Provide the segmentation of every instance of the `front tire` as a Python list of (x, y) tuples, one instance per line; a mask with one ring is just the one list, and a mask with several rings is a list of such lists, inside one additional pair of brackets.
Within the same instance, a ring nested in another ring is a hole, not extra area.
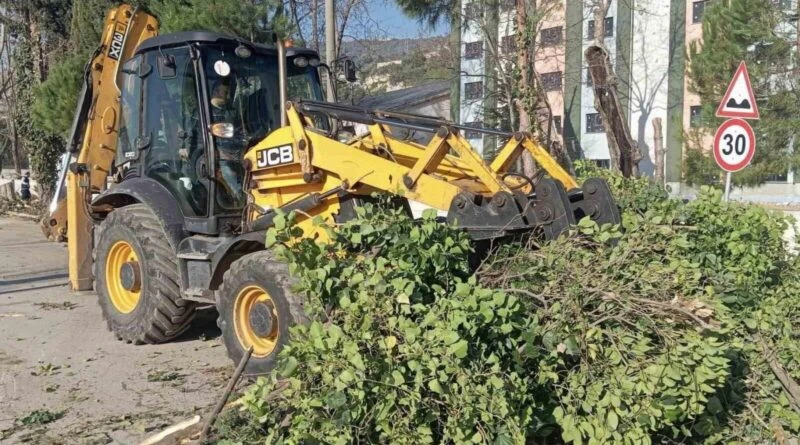
[(219, 314), (218, 323), (229, 357), (237, 364), (250, 346), (254, 347), (253, 352), (244, 370), (244, 375), (261, 375), (270, 372), (275, 366), (278, 354), (289, 340), (289, 328), (294, 324), (307, 322), (307, 318), (303, 308), (303, 299), (294, 293), (291, 288), (294, 283), (286, 264), (276, 260), (271, 251), (259, 251), (245, 256), (235, 261), (225, 274), (219, 293), (218, 310)]
[(178, 336), (189, 327), (194, 315), (194, 303), (181, 298), (179, 289), (177, 259), (158, 218), (145, 204), (135, 204), (112, 211), (99, 227), (94, 264), (95, 286), (101, 308), (108, 327), (120, 340), (136, 344), (152, 344), (166, 342)]

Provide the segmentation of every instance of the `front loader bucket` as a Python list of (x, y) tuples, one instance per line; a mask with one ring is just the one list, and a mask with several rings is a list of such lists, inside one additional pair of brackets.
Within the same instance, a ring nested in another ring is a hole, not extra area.
[(568, 193), (561, 183), (549, 177), (544, 177), (536, 184), (534, 192), (529, 195), (519, 192), (500, 192), (489, 198), (462, 192), (453, 202), (448, 212), (448, 221), (468, 231), (474, 240), (480, 240), (504, 237), (516, 233), (537, 232), (546, 240), (552, 240), (566, 233), (583, 217), (588, 216), (599, 224), (616, 224), (620, 222), (619, 210), (611, 196), (609, 187), (603, 179), (593, 178), (586, 181), (582, 188), (575, 188)]

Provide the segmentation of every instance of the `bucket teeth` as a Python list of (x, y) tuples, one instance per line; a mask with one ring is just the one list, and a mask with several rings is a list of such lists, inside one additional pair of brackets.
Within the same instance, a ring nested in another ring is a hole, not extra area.
[(575, 217), (578, 221), (584, 217), (588, 216), (600, 225), (607, 224), (619, 224), (621, 220), (619, 209), (612, 196), (610, 188), (605, 180), (600, 178), (589, 178), (583, 184), (579, 193), (570, 196), (571, 204)]
[(607, 183), (601, 178), (591, 178), (585, 182), (583, 188), (577, 188), (567, 192), (561, 183), (549, 177), (544, 177), (535, 186), (533, 193), (528, 195), (518, 191), (513, 193), (499, 192), (490, 198), (463, 192), (455, 198), (448, 212), (448, 221), (469, 231), (474, 240), (493, 239), (520, 232), (533, 231), (540, 234), (544, 239), (552, 240), (566, 233), (581, 219), (588, 216), (599, 224), (620, 223), (619, 211), (612, 197)]
[(591, 178), (585, 181), (582, 188), (573, 189), (568, 194), (561, 183), (549, 177), (545, 177), (536, 185), (534, 193), (529, 199), (529, 203), (525, 208), (525, 213), (529, 224), (538, 227), (545, 239), (552, 240), (568, 232), (570, 228), (583, 218), (588, 216), (599, 224), (617, 224), (621, 222), (619, 210), (612, 197), (610, 189), (606, 181), (600, 178)]

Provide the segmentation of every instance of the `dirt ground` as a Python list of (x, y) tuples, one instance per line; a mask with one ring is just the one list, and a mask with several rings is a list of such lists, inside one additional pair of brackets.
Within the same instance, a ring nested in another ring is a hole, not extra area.
[(67, 444), (134, 444), (163, 427), (196, 414), (204, 415), (220, 394), (233, 368), (227, 357), (214, 321), (217, 314), (210, 310), (201, 312), (191, 330), (177, 340), (167, 344), (134, 346), (117, 341), (106, 328), (93, 292), (73, 293), (67, 287), (66, 246), (46, 241), (34, 222), (0, 217), (0, 408), (0, 443)]

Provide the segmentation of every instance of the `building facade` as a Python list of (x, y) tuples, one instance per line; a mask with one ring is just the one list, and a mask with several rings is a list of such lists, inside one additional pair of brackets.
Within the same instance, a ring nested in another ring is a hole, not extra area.
[[(700, 98), (690, 90), (687, 74), (689, 47), (693, 41), (702, 41), (702, 18), (708, 0), (611, 0), (603, 25), (604, 43), (615, 70), (619, 97), (633, 138), (640, 147), (643, 157), (639, 165), (643, 173), (652, 174), (654, 170), (653, 119), (660, 118), (664, 137), (666, 182), (675, 190), (680, 190), (684, 136), (699, 126)], [(547, 5), (538, 31), (535, 66), (549, 99), (555, 122), (572, 157), (592, 160), (602, 166), (608, 165), (609, 153), (605, 131), (594, 103), (594, 93), (583, 53), (594, 41), (594, 0), (539, 0), (538, 5)], [(487, 110), (497, 106), (496, 101), (487, 100), (491, 90), (487, 85), (496, 69), (492, 51), (487, 51), (486, 32), (494, 23), (486, 18), (496, 13), (482, 0), (463, 0), (462, 5), (461, 48), (460, 117), (461, 123), (486, 122)], [(515, 34), (513, 7), (504, 9), (501, 1), (497, 21), (499, 41)], [(492, 146), (479, 133), (469, 134), (472, 144), (486, 152)], [(702, 145), (711, 149), (713, 130), (699, 131)], [(774, 178), (780, 184), (793, 184), (794, 174)], [(780, 0), (783, 7), (796, 10), (798, 0)], [(477, 14), (483, 14), (483, 27), (468, 24)]]

